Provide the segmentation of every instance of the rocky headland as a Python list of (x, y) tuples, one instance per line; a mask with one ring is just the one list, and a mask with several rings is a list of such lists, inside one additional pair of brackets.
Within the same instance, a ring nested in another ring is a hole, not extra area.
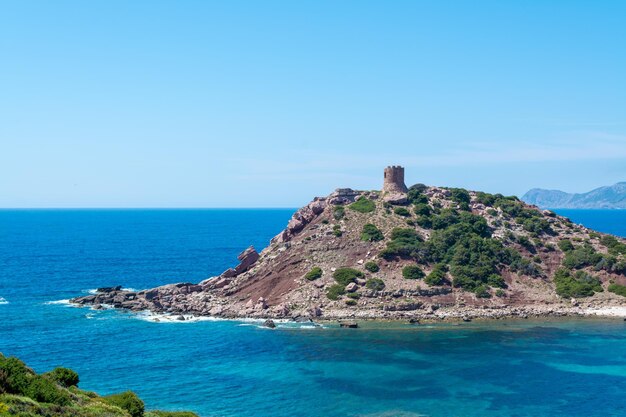
[(584, 315), (626, 316), (626, 242), (622, 239), (593, 231), (556, 214), (527, 204), (515, 197), (419, 184), (407, 188), (404, 182), (404, 170), (400, 167), (387, 167), (385, 171), (383, 190), (376, 191), (337, 190), (326, 197), (317, 197), (296, 212), (285, 228), (259, 253), (251, 246), (239, 255), (239, 263), (218, 276), (196, 283), (178, 283), (140, 291), (124, 291), (121, 287), (101, 288), (94, 294), (73, 299), (72, 303), (99, 308), (109, 307), (166, 314), (184, 320), (190, 316), (209, 316), (227, 318), (263, 318), (303, 320), (379, 319), (425, 320)]

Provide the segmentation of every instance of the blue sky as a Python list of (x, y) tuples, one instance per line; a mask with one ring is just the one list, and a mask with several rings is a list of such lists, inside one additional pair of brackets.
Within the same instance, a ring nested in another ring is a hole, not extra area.
[(214, 1), (15, 1), (0, 3), (0, 207), (296, 207), (337, 187), (380, 188), (385, 164), (404, 164), (408, 182), (455, 186), (520, 195), (533, 186), (579, 192), (626, 179), (626, 3), (618, 1), (456, 1)]

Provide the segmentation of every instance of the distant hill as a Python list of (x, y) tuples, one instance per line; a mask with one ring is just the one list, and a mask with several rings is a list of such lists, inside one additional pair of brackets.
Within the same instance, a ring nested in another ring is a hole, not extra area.
[(626, 209), (626, 182), (620, 182), (614, 185), (600, 187), (586, 193), (572, 194), (557, 190), (532, 189), (522, 196), (522, 200), (529, 204), (535, 205), (542, 208), (559, 208), (582, 209)]

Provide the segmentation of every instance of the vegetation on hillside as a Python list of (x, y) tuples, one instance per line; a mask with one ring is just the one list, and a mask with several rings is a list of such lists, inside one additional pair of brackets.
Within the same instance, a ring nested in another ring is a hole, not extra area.
[(82, 390), (77, 387), (79, 379), (78, 373), (66, 368), (57, 368), (46, 374), (37, 374), (16, 357), (6, 357), (0, 354), (0, 416), (42, 417), (198, 417), (195, 413), (185, 412), (145, 411), (143, 402), (137, 395), (130, 391), (103, 397), (91, 392)]
[(363, 196), (358, 198), (355, 202), (348, 206), (352, 210), (362, 213), (369, 213), (375, 211), (376, 207), (375, 202)]
[[(490, 288), (496, 288), (495, 294), (502, 297), (506, 294), (502, 289), (507, 287), (502, 273), (506, 270), (530, 277), (545, 277), (542, 258), (538, 253), (555, 251), (556, 247), (545, 240), (556, 234), (553, 224), (554, 213), (529, 207), (517, 198), (480, 192), (473, 194), (461, 188), (444, 188), (448, 201), (453, 202), (442, 207), (441, 200), (432, 200), (424, 193), (426, 186), (420, 184), (410, 187), (407, 196), (415, 217), (408, 225), (416, 224), (427, 231), (426, 237), (413, 227), (393, 229), (384, 249), (378, 255), (389, 262), (402, 259), (415, 261), (415, 265), (409, 265), (402, 270), (405, 278), (422, 278), (419, 265), (425, 268), (432, 268), (423, 280), (429, 285), (436, 286), (449, 284), (473, 292), (479, 297), (491, 297)], [(613, 236), (603, 236), (596, 234), (599, 243), (607, 248), (607, 254), (598, 252), (588, 240), (579, 239), (576, 243), (569, 239), (558, 240), (558, 247), (564, 254), (561, 269), (552, 277), (558, 294), (564, 297), (584, 297), (603, 290), (599, 280), (593, 276), (593, 271), (603, 270), (611, 273), (626, 274), (626, 245)], [(405, 217), (409, 211), (406, 207), (400, 206), (393, 209), (394, 214)], [(470, 204), (482, 204), (483, 216), (472, 213)], [(492, 235), (494, 227), (503, 227), (506, 232), (504, 237)], [(574, 227), (569, 220), (563, 219), (561, 224), (570, 230)], [(613, 292), (620, 293), (618, 287), (613, 286)], [(491, 218), (493, 227), (489, 225), (487, 218)]]

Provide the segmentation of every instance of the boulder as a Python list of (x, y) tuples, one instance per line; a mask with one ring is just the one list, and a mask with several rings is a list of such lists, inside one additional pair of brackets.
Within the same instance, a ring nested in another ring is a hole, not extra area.
[(395, 192), (384, 193), (383, 200), (384, 202), (389, 203), (395, 205), (404, 205), (408, 203), (407, 193)]
[(358, 289), (358, 285), (356, 283), (352, 282), (345, 287), (345, 291), (348, 292), (354, 292)]
[(238, 260), (240, 260), (240, 264), (235, 268), (236, 276), (247, 270), (258, 260), (260, 256), (253, 246), (250, 246), (238, 256)]
[(358, 323), (353, 321), (348, 321), (350, 322), (340, 322), (339, 324), (341, 328), (358, 328)]
[(254, 307), (255, 310), (260, 310), (267, 309), (268, 307), (268, 306), (265, 299), (262, 297), (260, 297)]
[[(258, 260), (260, 256), (252, 245), (238, 255), (238, 259), (240, 262), (234, 269), (230, 268), (223, 272), (220, 276), (221, 279), (227, 278), (231, 278), (235, 277), (248, 270)], [(226, 286), (225, 282), (222, 286)]]
[(277, 327), (276, 326), (273, 320), (269, 319), (267, 319), (263, 324), (263, 326), (269, 328), (273, 329)]
[(332, 205), (343, 205), (352, 203), (362, 194), (358, 192), (349, 188), (338, 188), (329, 196), (328, 203)]

